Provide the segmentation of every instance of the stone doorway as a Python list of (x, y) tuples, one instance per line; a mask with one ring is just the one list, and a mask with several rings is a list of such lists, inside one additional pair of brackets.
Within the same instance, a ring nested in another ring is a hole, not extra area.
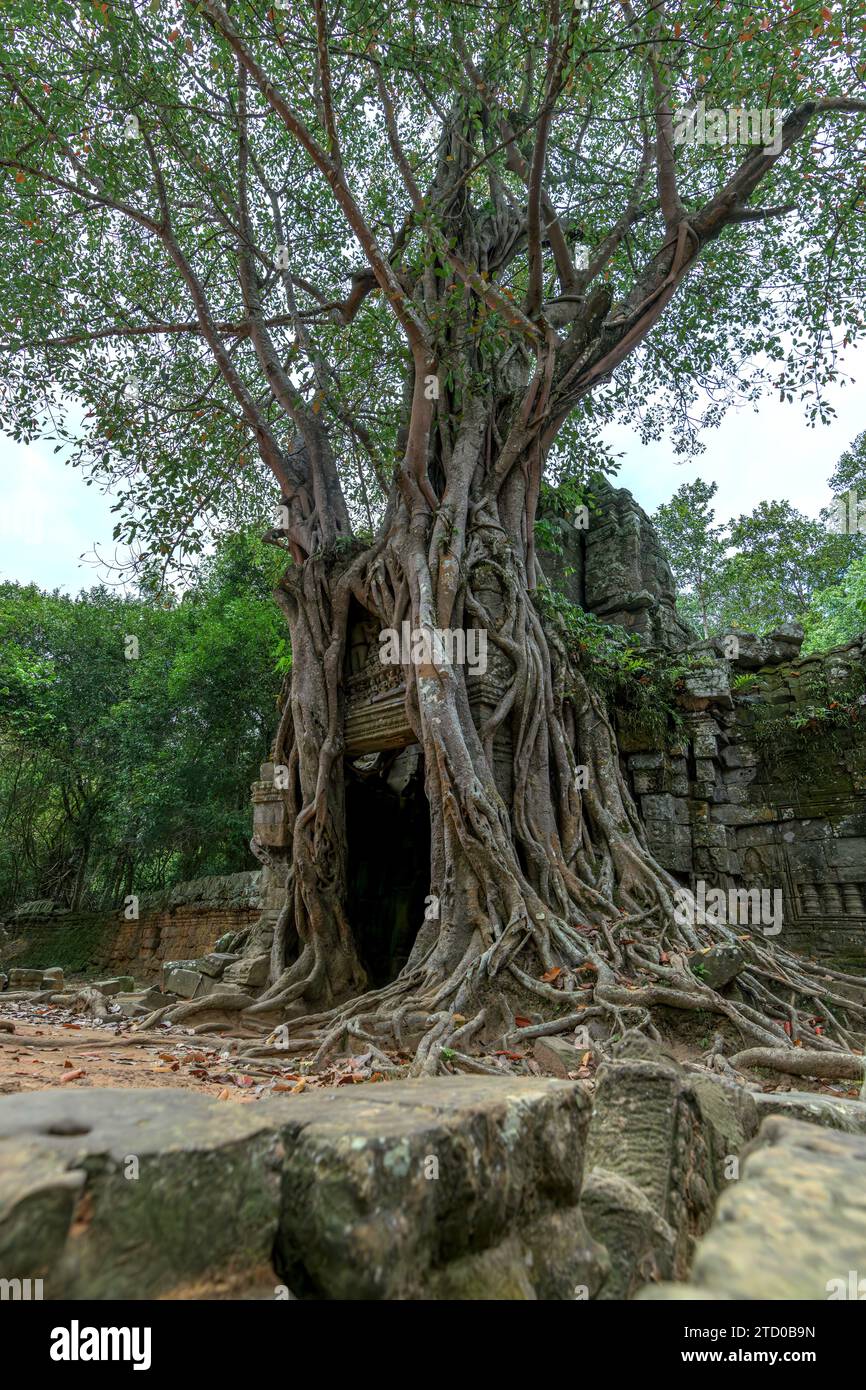
[(394, 980), (406, 963), (424, 917), (425, 900), (429, 891), (431, 841), (428, 804), (424, 791), (423, 757), (417, 743), (395, 752), (371, 752), (346, 761), (346, 819), (348, 850), (347, 913), (361, 959), (373, 988)]

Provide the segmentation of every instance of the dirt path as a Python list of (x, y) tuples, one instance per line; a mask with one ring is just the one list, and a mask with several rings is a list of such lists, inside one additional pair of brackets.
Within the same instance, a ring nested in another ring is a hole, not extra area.
[[(249, 1103), (275, 1091), (299, 1094), (306, 1089), (391, 1079), (375, 1069), (375, 1064), (363, 1055), (338, 1058), (324, 1071), (312, 1074), (309, 1063), (296, 1057), (240, 1060), (236, 1041), (219, 1045), (211, 1039), (203, 1040), (178, 1027), (137, 1034), (125, 1019), (99, 1024), (85, 1018), (70, 1018), (67, 1011), (48, 1005), (0, 1005), (0, 1096), (58, 1087), (174, 1087), (195, 1090), (229, 1102)], [(402, 1058), (394, 1056), (395, 1074), (401, 1071)]]

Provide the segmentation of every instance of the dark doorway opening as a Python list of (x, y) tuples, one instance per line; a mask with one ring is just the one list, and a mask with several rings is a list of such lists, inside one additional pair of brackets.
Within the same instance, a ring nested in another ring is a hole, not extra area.
[(429, 886), (431, 841), (428, 803), (424, 792), (423, 761), (418, 744), (397, 751), (371, 753), (346, 761), (346, 813), (348, 852), (348, 915), (359, 954), (373, 988), (392, 982), (406, 963), (423, 919)]

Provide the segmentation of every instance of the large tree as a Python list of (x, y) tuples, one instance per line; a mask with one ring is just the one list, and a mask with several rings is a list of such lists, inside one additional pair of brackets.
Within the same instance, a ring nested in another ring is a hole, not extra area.
[[(673, 920), (674, 879), (652, 858), (620, 769), (615, 737), (599, 696), (538, 605), (533, 526), (543, 472), (590, 453), (600, 422), (619, 410), (651, 434), (670, 418), (687, 444), (698, 402), (771, 385), (819, 410), (837, 339), (857, 336), (863, 301), (864, 93), (861, 7), (783, 3), (761, 14), (745, 3), (577, 3), (315, 0), (308, 6), (166, 0), (42, 5), (15, 0), (4, 7), (3, 207), (5, 417), (23, 437), (53, 424), (75, 436), (77, 420), (57, 424), (69, 399), (83, 403), (82, 466), (121, 488), (119, 535), (157, 565), (205, 547), (209, 531), (282, 504), (272, 539), (287, 551), (278, 597), (289, 624), (295, 669), (274, 756), (290, 770), (291, 866), (267, 995), (246, 1017), (338, 1040), (349, 1022), (369, 1038), (407, 1021), (424, 1032), (416, 1066), (434, 1068), (443, 1045), (507, 1026), (515, 999), (585, 1019), (588, 1002), (618, 1025), (648, 1024), (655, 1004), (723, 1012), (751, 1039), (789, 1046), (770, 999), (783, 957), (755, 941), (742, 1005), (717, 995), (675, 961), (714, 937)], [(444, 661), (406, 667), (406, 712), (422, 752), (431, 830), (430, 893), (439, 903), (397, 981), (369, 992), (347, 911), (343, 741), (345, 646), (353, 602), (385, 628), (483, 628), (511, 674), (493, 712), (476, 728), (464, 669)], [(677, 144), (678, 113), (702, 100), (708, 109), (778, 108), (784, 118), (768, 145)], [(494, 737), (505, 728), (512, 738), (507, 792), (494, 764)], [(787, 976), (813, 997), (810, 967), (788, 961)]]

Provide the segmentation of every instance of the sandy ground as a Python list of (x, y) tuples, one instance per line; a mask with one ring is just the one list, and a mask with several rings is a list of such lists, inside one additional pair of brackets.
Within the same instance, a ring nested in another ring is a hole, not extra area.
[[(0, 1004), (0, 1097), (54, 1087), (175, 1087), (197, 1091), (231, 1103), (250, 1103), (274, 1091), (299, 1094), (307, 1089), (389, 1079), (365, 1057), (339, 1057), (324, 1071), (312, 1074), (307, 1061), (295, 1057), (243, 1060), (237, 1057), (237, 1043), (222, 1045), (211, 1039), (202, 1040), (179, 1028), (137, 1034), (126, 1020), (99, 1025), (84, 1018), (70, 1019), (65, 1011), (49, 1005)], [(401, 1074), (401, 1058), (395, 1056), (393, 1076)]]

